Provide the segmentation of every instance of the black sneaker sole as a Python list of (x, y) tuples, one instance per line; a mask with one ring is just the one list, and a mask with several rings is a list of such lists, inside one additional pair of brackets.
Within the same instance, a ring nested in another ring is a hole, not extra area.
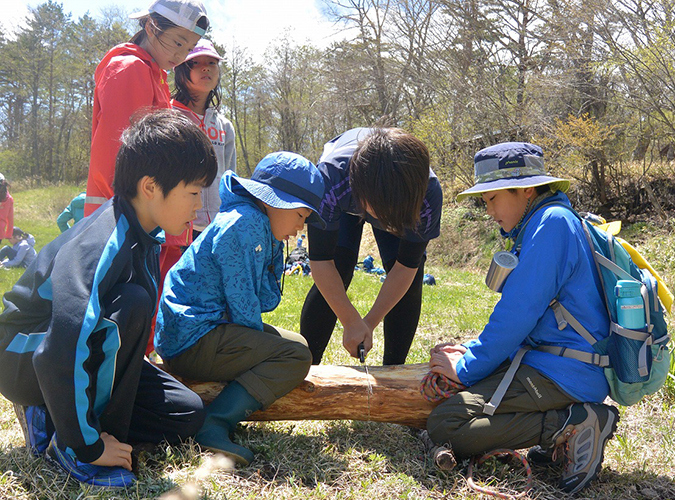
[(545, 451), (539, 446), (530, 449), (526, 456), (529, 464), (534, 467), (547, 468), (553, 468), (562, 465), (563, 461), (561, 455), (557, 456), (555, 460), (552, 458), (552, 454)]

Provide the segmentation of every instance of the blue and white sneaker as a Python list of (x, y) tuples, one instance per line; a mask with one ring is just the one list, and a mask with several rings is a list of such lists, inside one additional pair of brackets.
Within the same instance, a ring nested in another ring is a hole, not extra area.
[(122, 488), (131, 487), (136, 480), (136, 476), (133, 473), (122, 467), (117, 467), (99, 466), (82, 462), (59, 449), (57, 445), (57, 437), (55, 433), (50, 442), (45, 455), (52, 461), (62, 468), (69, 476), (76, 479), (81, 482), (100, 487)]
[(34, 456), (41, 456), (47, 448), (50, 442), (51, 436), (47, 431), (47, 411), (46, 406), (42, 405), (36, 406), (22, 406), (14, 403), (13, 406), (24, 435), (26, 446)]

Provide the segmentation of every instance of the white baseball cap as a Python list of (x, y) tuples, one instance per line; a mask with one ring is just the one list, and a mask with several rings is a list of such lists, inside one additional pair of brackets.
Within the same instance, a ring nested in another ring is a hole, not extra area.
[[(205, 8), (202, 2), (198, 0), (156, 0), (145, 10), (134, 13), (129, 16), (132, 19), (137, 19), (148, 15), (153, 12), (166, 18), (178, 26), (185, 28), (201, 36), (204, 35), (209, 26), (209, 22)], [(200, 24), (203, 17), (205, 19)]]

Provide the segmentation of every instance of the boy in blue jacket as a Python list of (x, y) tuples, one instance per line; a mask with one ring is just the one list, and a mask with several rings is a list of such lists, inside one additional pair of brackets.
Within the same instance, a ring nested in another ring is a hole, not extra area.
[(158, 257), (161, 242), (156, 238), (160, 228), (169, 234), (180, 234), (187, 228), (201, 206), (200, 190), (212, 182), (218, 169), (211, 143), (195, 125), (177, 112), (163, 111), (146, 115), (125, 131), (115, 165), (114, 197), (89, 216), (45, 246), (14, 287), (4, 295), (5, 310), (0, 317), (0, 392), (15, 405), (29, 447), (36, 456), (44, 453), (70, 475), (82, 482), (98, 486), (126, 487), (134, 483), (130, 443), (177, 443), (196, 433), (204, 420), (204, 409), (200, 397), (143, 358), (157, 299)]
[[(550, 303), (555, 298), (599, 341), (608, 335), (609, 323), (593, 258), (580, 221), (570, 210), (559, 205), (570, 205), (565, 193), (570, 181), (545, 175), (542, 149), (529, 143), (503, 143), (483, 149), (475, 155), (476, 185), (460, 194), (458, 200), (468, 196), (481, 196), (487, 207), (487, 213), (500, 225), (502, 236), (520, 242), (513, 250), (520, 261), (505, 281), (501, 297), (480, 336), (461, 345), (441, 344), (431, 350), (430, 369), (468, 387), (436, 407), (429, 416), (427, 428), (432, 441), (438, 444), (449, 443), (457, 457), (463, 458), (500, 448), (518, 449), (538, 445), (527, 454), (531, 461), (552, 463), (565, 450), (564, 467), (559, 487), (570, 494), (584, 488), (600, 471), (605, 446), (615, 431), (619, 419), (616, 408), (602, 404), (610, 391), (601, 367), (551, 351), (575, 350), (590, 358), (595, 351), (571, 326), (558, 322)], [(516, 374), (504, 377), (510, 365)]]
[(308, 373), (312, 358), (306, 342), (301, 335), (263, 324), (261, 313), (275, 309), (280, 301), (284, 241), (292, 240), (307, 221), (324, 225), (317, 213), (324, 188), (322, 176), (311, 162), (294, 153), (278, 152), (267, 155), (257, 166), (250, 179), (241, 178), (227, 170), (220, 182), (221, 208), (215, 218), (186, 251), (166, 277), (155, 330), (155, 349), (171, 372), (191, 380), (229, 383), (208, 407), (206, 421), (195, 438), (203, 447), (227, 454), (242, 466), (254, 459), (251, 451), (232, 442), (230, 436), (237, 424), (258, 409), (265, 408), (297, 386)]

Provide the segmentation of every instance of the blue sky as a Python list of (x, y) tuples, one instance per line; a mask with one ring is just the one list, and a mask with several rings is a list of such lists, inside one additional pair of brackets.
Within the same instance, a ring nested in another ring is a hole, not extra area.
[[(326, 46), (332, 41), (339, 31), (322, 13), (322, 0), (203, 0), (213, 28), (212, 37), (219, 43), (229, 48), (234, 44), (247, 48), (250, 54), (259, 60), (268, 44), (278, 38), (286, 30), (290, 30), (296, 42), (302, 43), (308, 40), (320, 47)], [(75, 20), (88, 11), (93, 18), (100, 18), (102, 7), (119, 6), (128, 13), (140, 10), (148, 6), (151, 0), (61, 0), (64, 11), (71, 14)], [(10, 2), (4, 0), (0, 6), (0, 20), (5, 27), (16, 25), (28, 13), (28, 6), (34, 7), (43, 2), (35, 0), (15, 0)]]

